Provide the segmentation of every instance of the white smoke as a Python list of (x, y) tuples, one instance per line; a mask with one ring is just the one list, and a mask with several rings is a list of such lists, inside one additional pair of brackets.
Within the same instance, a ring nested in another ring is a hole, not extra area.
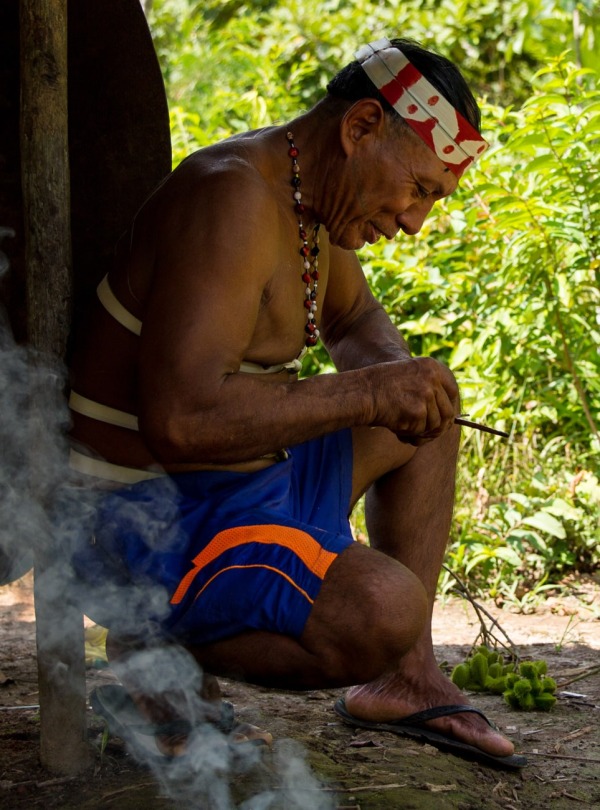
[[(160, 696), (163, 705), (166, 698), (175, 714), (188, 720), (193, 727), (184, 756), (168, 760), (151, 755), (134, 745), (132, 750), (137, 760), (150, 767), (168, 797), (177, 801), (180, 806), (192, 810), (324, 810), (333, 810), (330, 796), (322, 791), (321, 786), (307, 764), (301, 745), (289, 740), (276, 741), (271, 752), (247, 743), (233, 743), (211, 723), (206, 722), (208, 705), (200, 696), (202, 681), (201, 671), (190, 654), (176, 646), (134, 653), (117, 673), (132, 687), (149, 697)], [(237, 804), (231, 784), (248, 776), (255, 788), (258, 782), (258, 792)]]
[[(48, 494), (65, 477), (65, 427), (68, 415), (64, 394), (65, 371), (62, 364), (40, 354), (29, 347), (16, 346), (6, 312), (0, 308), (0, 584), (22, 575), (31, 567), (33, 560), (33, 549), (47, 541), (48, 525), (43, 504)], [(0, 250), (0, 275), (7, 271), (9, 263), (5, 254)], [(0, 226), (0, 244), (4, 237), (14, 236), (14, 231)]]

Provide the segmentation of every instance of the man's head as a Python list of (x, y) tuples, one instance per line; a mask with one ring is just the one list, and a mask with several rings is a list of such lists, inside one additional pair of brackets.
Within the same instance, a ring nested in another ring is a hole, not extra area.
[[(409, 40), (379, 41), (359, 50), (357, 60), (345, 68), (328, 84), (328, 94), (320, 109), (339, 120), (338, 135), (343, 159), (335, 169), (335, 181), (327, 186), (326, 203), (318, 213), (329, 232), (332, 243), (347, 249), (355, 249), (384, 235), (389, 240), (400, 230), (408, 234), (417, 234), (435, 201), (453, 193), (463, 171), (485, 144), (479, 135), (480, 115), (477, 103), (458, 69), (446, 59)], [(399, 72), (408, 59), (408, 76)], [(406, 117), (397, 111), (406, 107)]]
[(412, 40), (398, 39), (391, 40), (383, 39), (360, 48), (356, 55), (358, 59), (339, 72), (328, 86), (329, 97), (354, 102), (366, 98), (376, 98), (391, 119), (409, 125), (419, 136), (458, 177), (488, 147), (480, 135), (480, 110), (469, 88), (457, 67), (444, 57), (423, 48)]
[[(449, 60), (409, 39), (395, 38), (390, 41), (392, 46), (402, 51), (412, 63), (429, 81), (461, 114), (479, 132), (481, 117), (478, 105), (464, 78), (457, 67)], [(377, 98), (388, 113), (396, 118), (400, 116), (379, 92), (363, 69), (360, 62), (356, 60), (340, 70), (327, 86), (327, 90), (330, 96), (352, 102), (369, 97)]]

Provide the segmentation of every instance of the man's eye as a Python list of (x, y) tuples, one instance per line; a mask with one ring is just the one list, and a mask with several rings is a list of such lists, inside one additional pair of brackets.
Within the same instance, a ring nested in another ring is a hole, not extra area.
[(420, 185), (418, 185), (417, 188), (417, 192), (419, 197), (423, 199), (429, 196), (431, 192), (427, 189)]

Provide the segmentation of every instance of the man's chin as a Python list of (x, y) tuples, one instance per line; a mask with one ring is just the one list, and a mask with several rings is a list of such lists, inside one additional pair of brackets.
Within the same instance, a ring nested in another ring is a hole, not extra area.
[(352, 234), (342, 233), (336, 241), (330, 236), (330, 243), (342, 249), (355, 251), (360, 249), (367, 244), (367, 239), (363, 236), (359, 234), (351, 235)]

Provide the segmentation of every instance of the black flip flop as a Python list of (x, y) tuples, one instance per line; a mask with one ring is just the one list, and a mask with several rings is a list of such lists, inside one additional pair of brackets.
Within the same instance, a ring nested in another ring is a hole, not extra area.
[(453, 705), (434, 707), (394, 721), (376, 722), (359, 719), (350, 714), (346, 708), (344, 699), (340, 698), (334, 705), (334, 709), (346, 724), (357, 727), (386, 732), (421, 740), (451, 753), (495, 767), (509, 769), (518, 769), (527, 765), (526, 757), (515, 754), (503, 757), (494, 756), (468, 744), (434, 730), (424, 725), (427, 721), (464, 712), (477, 713), (495, 730), (495, 725), (477, 708), (465, 705)]

